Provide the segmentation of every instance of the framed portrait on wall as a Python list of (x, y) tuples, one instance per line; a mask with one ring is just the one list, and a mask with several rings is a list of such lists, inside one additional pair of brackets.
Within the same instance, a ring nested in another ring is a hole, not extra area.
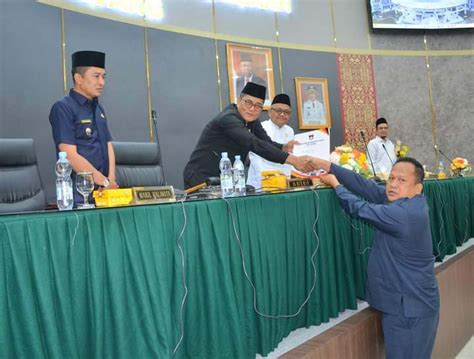
[(313, 129), (330, 128), (331, 126), (330, 109), (327, 79), (321, 78), (316, 78), (296, 77), (295, 80), (298, 121), (300, 129)]
[(275, 94), (272, 58), (272, 53), (270, 48), (265, 48), (233, 44), (226, 44), (227, 62), (230, 98), (230, 103), (236, 103), (241, 92), (247, 82), (254, 82), (267, 88), (264, 108), (268, 109)]

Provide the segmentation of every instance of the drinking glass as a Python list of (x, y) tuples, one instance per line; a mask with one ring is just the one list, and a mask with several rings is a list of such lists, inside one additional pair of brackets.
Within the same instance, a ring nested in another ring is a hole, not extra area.
[(76, 187), (79, 193), (83, 194), (84, 200), (84, 204), (78, 206), (78, 208), (82, 209), (95, 208), (94, 204), (88, 204), (88, 197), (92, 192), (94, 188), (94, 183), (93, 176), (91, 172), (78, 172), (76, 176)]

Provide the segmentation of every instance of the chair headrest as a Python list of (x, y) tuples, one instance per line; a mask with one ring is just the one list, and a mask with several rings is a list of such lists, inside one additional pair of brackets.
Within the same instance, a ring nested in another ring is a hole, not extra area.
[(34, 143), (33, 139), (0, 139), (0, 166), (19, 166), (32, 165), (36, 163), (36, 156), (34, 148)]
[(155, 143), (137, 142), (116, 142), (112, 142), (114, 150), (115, 156), (116, 164), (121, 165), (160, 165), (159, 155), (157, 146)]

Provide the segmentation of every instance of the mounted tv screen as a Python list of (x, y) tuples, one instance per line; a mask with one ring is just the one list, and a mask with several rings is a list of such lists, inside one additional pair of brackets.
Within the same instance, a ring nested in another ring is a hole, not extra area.
[(447, 29), (474, 28), (474, 0), (368, 0), (373, 29)]

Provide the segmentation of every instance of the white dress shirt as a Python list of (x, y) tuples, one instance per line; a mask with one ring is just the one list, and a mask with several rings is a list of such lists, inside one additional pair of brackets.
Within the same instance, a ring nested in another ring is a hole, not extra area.
[[(370, 154), (367, 159), (369, 163), (370, 170), (372, 171), (372, 167), (370, 164), (370, 159), (372, 160), (376, 173), (389, 173), (393, 165), (397, 159), (396, 157), (394, 144), (387, 138), (385, 140), (377, 136), (368, 143), (368, 150)], [(384, 144), (385, 150), (383, 147)]]
[(314, 101), (308, 100), (303, 103), (304, 116), (303, 114), (304, 124), (311, 124), (322, 125), (326, 124), (326, 117), (324, 107), (322, 103), (317, 100)]
[[(287, 164), (281, 164), (268, 161), (252, 152), (249, 152), (250, 166), (248, 173), (247, 184), (251, 185), (257, 189), (261, 187), (261, 181), (263, 178), (261, 175), (261, 171), (266, 170), (279, 170), (284, 173), (289, 178), (291, 175), (292, 166)], [(278, 143), (285, 144), (294, 139), (294, 131), (290, 126), (286, 125), (280, 128), (270, 120), (262, 122), (262, 126), (273, 141)]]

